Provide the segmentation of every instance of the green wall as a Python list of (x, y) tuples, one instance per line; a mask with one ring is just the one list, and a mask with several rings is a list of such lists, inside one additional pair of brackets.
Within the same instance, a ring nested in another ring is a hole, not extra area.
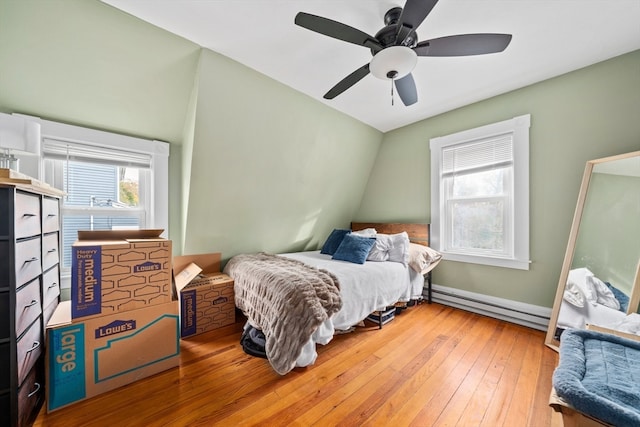
[(552, 306), (585, 165), (588, 160), (640, 150), (640, 50), (631, 53), (570, 73), (425, 120), (385, 134), (382, 145), (357, 215), (358, 220), (381, 220), (430, 221), (430, 162), (429, 139), (531, 113), (530, 145), (530, 270), (526, 271), (443, 261), (433, 274), (435, 284), (547, 307)]
[(223, 56), (207, 50), (203, 50), (200, 64), (193, 150), (191, 159), (190, 186), (185, 234), (185, 253), (195, 253), (213, 249), (222, 251), (224, 259), (241, 252), (283, 252), (317, 248), (334, 227), (347, 227), (358, 208), (382, 138), (381, 133)]
[(630, 295), (640, 256), (640, 177), (634, 176), (615, 175), (606, 173), (592, 173), (588, 188), (571, 268), (586, 267), (602, 280), (608, 282)]
[(180, 141), (200, 49), (197, 45), (137, 19), (96, 0), (1, 0), (0, 8), (0, 108), (4, 112), (17, 112), (31, 113), (47, 119), (98, 128), (106, 128), (110, 131), (172, 142)]

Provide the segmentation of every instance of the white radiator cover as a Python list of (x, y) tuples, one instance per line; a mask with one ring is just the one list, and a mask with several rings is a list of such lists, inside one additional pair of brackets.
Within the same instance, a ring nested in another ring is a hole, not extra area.
[[(433, 284), (432, 287), (432, 302), (454, 307), (521, 325), (543, 331), (547, 330), (552, 308), (538, 306), (506, 299), (491, 296)], [(426, 299), (426, 288), (424, 295)]]

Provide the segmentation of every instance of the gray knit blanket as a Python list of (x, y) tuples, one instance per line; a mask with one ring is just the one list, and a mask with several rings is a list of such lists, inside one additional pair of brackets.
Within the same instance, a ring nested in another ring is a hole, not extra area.
[(268, 360), (275, 371), (282, 375), (294, 368), (303, 348), (319, 325), (341, 309), (342, 304), (337, 277), (327, 270), (315, 268), (296, 260), (264, 253), (238, 255), (231, 258), (225, 267), (224, 272), (234, 279), (235, 304), (247, 317), (249, 323), (263, 332), (266, 339), (265, 348)]

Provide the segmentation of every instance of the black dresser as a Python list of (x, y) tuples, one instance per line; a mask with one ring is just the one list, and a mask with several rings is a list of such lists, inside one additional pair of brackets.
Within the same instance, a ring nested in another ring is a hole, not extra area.
[(0, 426), (23, 426), (32, 424), (45, 399), (44, 373), (45, 347), (45, 326), (59, 301), (60, 289), (60, 200), (56, 190), (29, 184), (0, 181), (0, 367)]

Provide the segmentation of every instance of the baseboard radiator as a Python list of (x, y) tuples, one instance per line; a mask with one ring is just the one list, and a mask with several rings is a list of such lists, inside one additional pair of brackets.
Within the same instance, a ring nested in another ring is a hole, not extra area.
[(543, 331), (547, 330), (551, 312), (550, 308), (538, 306), (486, 295), (433, 284), (432, 287), (432, 302), (454, 307), (521, 325)]

